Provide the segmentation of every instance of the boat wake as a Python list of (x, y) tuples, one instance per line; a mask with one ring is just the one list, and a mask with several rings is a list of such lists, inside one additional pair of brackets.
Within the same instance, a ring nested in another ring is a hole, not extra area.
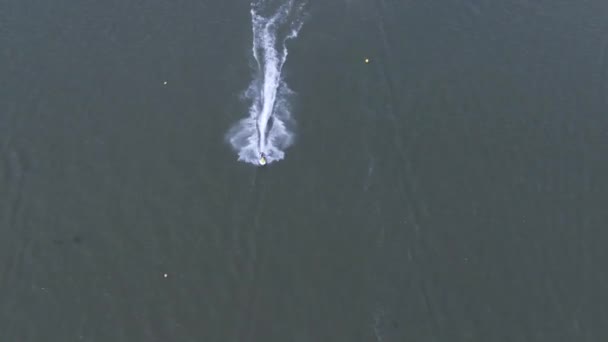
[(293, 0), (254, 0), (251, 5), (253, 37), (254, 78), (244, 94), (244, 98), (251, 103), (249, 109), (249, 115), (235, 124), (227, 133), (226, 138), (238, 155), (238, 160), (258, 165), (262, 165), (283, 159), (285, 155), (285, 151), (294, 141), (294, 122), (290, 110), (290, 99), (293, 93), (282, 78), (281, 73), (288, 54), (286, 42), (297, 37), (303, 23), (304, 2)]

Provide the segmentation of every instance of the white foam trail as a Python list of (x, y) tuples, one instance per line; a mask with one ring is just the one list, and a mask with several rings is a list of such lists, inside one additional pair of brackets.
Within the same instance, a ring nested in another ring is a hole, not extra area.
[(281, 77), (282, 70), (288, 55), (286, 44), (288, 40), (296, 38), (303, 24), (303, 2), (296, 3), (296, 0), (288, 0), (276, 7), (276, 0), (257, 0), (251, 3), (251, 9), (253, 36), (253, 57), (256, 63), (255, 68), (255, 76), (244, 95), (251, 103), (248, 117), (240, 121), (231, 128), (227, 134), (227, 139), (239, 156), (238, 160), (258, 165), (260, 157), (263, 153), (267, 163), (284, 159), (284, 150), (293, 143), (293, 120), (291, 116), (289, 105), (289, 97), (293, 94)]

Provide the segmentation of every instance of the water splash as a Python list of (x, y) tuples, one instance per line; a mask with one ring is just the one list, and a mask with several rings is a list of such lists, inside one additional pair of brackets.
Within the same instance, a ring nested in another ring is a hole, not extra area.
[(290, 98), (293, 93), (282, 78), (282, 70), (287, 58), (288, 53), (286, 42), (297, 37), (303, 23), (304, 2), (299, 2), (295, 0), (283, 1), (277, 6), (277, 1), (267, 0), (258, 0), (251, 3), (251, 10), (253, 37), (254, 78), (244, 95), (247, 100), (251, 102), (249, 110), (249, 116), (236, 123), (228, 132), (226, 138), (238, 155), (238, 160), (258, 165), (263, 155), (267, 164), (284, 158), (286, 149), (294, 142), (294, 122), (290, 110)]

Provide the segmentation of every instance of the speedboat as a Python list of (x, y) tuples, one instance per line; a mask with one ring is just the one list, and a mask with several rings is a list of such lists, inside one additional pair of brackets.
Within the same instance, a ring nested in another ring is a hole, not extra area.
[(267, 161), (265, 156), (263, 152), (262, 154), (261, 152), (259, 160), (259, 164), (262, 166), (266, 165)]

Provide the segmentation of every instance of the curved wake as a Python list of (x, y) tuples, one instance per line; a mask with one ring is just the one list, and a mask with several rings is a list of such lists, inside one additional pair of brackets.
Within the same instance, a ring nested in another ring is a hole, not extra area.
[(303, 12), (304, 2), (297, 3), (293, 0), (282, 1), (278, 6), (274, 5), (277, 1), (267, 0), (254, 0), (251, 5), (251, 10), (253, 34), (253, 56), (255, 60), (255, 76), (245, 94), (246, 99), (251, 101), (249, 116), (241, 120), (230, 129), (227, 135), (227, 139), (239, 156), (237, 160), (259, 165), (262, 155), (267, 163), (284, 159), (284, 150), (293, 143), (293, 120), (291, 116), (289, 105), (289, 98), (293, 93), (282, 79), (281, 73), (288, 54), (286, 42), (291, 39), (296, 38), (303, 24)]

